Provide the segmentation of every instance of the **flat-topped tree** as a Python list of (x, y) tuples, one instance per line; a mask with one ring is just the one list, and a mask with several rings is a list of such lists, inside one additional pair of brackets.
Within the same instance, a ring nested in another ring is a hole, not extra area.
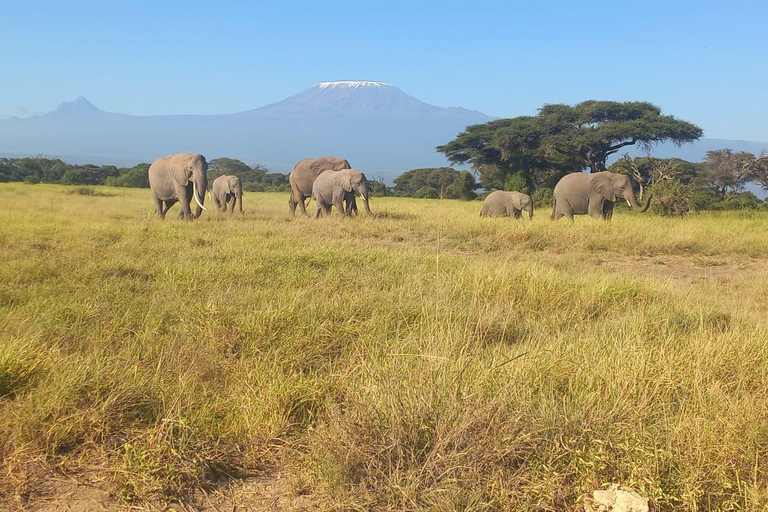
[(552, 129), (551, 135), (546, 138), (546, 143), (562, 154), (575, 151), (583, 158), (586, 165), (593, 172), (606, 171), (606, 159), (623, 148), (637, 144), (642, 148), (648, 150), (655, 144), (669, 141), (679, 145), (696, 140), (703, 135), (702, 129), (691, 123), (677, 119), (669, 115), (663, 115), (659, 107), (647, 102), (623, 102), (589, 100), (572, 107), (565, 105), (546, 105), (540, 109), (538, 117), (543, 119), (546, 125)]
[(647, 149), (658, 143), (670, 141), (678, 145), (698, 139), (704, 133), (698, 126), (662, 113), (658, 106), (645, 102), (618, 102), (589, 100), (576, 105), (552, 104), (543, 106), (537, 115), (496, 120), (485, 124), (469, 126), (451, 142), (437, 148), (452, 164), (468, 163), (483, 176), (484, 168), (503, 175), (522, 171), (531, 183), (538, 184), (558, 178), (551, 173), (561, 174), (589, 168), (593, 172), (606, 170), (606, 158), (627, 146), (638, 145)]

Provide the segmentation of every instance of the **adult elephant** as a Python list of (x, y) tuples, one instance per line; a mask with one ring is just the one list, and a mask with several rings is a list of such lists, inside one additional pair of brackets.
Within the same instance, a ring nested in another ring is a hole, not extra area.
[(642, 207), (636, 199), (630, 178), (625, 175), (604, 171), (595, 173), (583, 173), (579, 172), (566, 175), (556, 185), (554, 191), (554, 204), (551, 219), (556, 220), (564, 216), (573, 221), (573, 215), (588, 214), (597, 219), (610, 220), (613, 212), (613, 202), (618, 198), (624, 198), (634, 211), (641, 212), (647, 211), (651, 202), (651, 195)]
[(362, 172), (352, 169), (346, 169), (338, 171), (328, 170), (324, 171), (315, 179), (312, 189), (312, 196), (315, 200), (317, 206), (315, 218), (319, 217), (321, 213), (330, 214), (331, 206), (335, 206), (340, 215), (350, 215), (349, 210), (344, 206), (345, 200), (348, 206), (354, 198), (355, 193), (359, 193), (363, 200), (365, 210), (369, 215), (373, 215), (369, 207), (369, 190), (366, 177)]
[[(148, 172), (149, 183), (155, 199), (157, 214), (163, 220), (169, 208), (179, 201), (181, 206), (180, 218), (189, 219), (197, 218), (206, 209), (203, 205), (205, 199), (204, 194), (207, 189), (207, 171), (208, 165), (204, 155), (181, 153), (159, 158), (149, 167)], [(193, 217), (190, 208), (190, 202), (193, 197), (197, 204), (196, 212)]]
[(508, 216), (517, 219), (521, 218), (523, 210), (527, 212), (529, 220), (532, 220), (533, 214), (533, 203), (530, 196), (516, 191), (505, 191), (497, 190), (489, 194), (485, 199), (479, 216)]
[(231, 202), (229, 209), (231, 215), (234, 211), (235, 206), (238, 202), (240, 214), (243, 214), (242, 199), (243, 193), (240, 178), (234, 175), (221, 175), (214, 180), (212, 186), (212, 198), (218, 210), (226, 212), (228, 205)]
[[(307, 216), (305, 200), (311, 197), (312, 193), (312, 187), (315, 180), (323, 171), (328, 170), (339, 171), (345, 169), (351, 169), (351, 166), (346, 159), (329, 156), (325, 156), (320, 158), (305, 158), (296, 164), (289, 176), (289, 180), (291, 187), (291, 196), (289, 200), (290, 213), (294, 216), (296, 207), (298, 204), (303, 215)], [(356, 211), (356, 204), (354, 208)]]

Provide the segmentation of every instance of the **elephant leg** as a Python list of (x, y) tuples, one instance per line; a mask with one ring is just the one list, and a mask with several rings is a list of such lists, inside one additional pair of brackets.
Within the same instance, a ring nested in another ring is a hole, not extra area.
[(180, 186), (177, 187), (177, 198), (182, 210), (180, 216), (181, 217), (187, 219), (192, 219), (192, 213), (190, 207), (190, 203), (192, 199), (192, 183), (184, 187)]
[(157, 197), (155, 197), (156, 208), (156, 212), (160, 219), (164, 219), (165, 215), (165, 211), (163, 209), (163, 201)]
[(165, 208), (163, 214), (164, 218), (168, 211), (178, 200), (174, 198), (174, 199), (165, 200), (164, 202)]
[(321, 215), (323, 209), (323, 205), (321, 201), (316, 200), (316, 204), (315, 219), (318, 219)]
[(596, 198), (590, 197), (588, 205), (588, 214), (592, 217), (596, 219), (600, 220), (604, 219), (603, 209), (605, 200), (601, 197), (600, 199)]
[(230, 209), (230, 215), (233, 214), (235, 206), (236, 200), (236, 199), (233, 195)]
[(520, 219), (521, 217), (521, 210), (519, 210), (515, 208), (513, 208), (513, 215), (512, 215), (514, 219)]
[(614, 203), (609, 201), (605, 201), (603, 207), (603, 219), (609, 222), (612, 218)]
[(295, 200), (292, 192), (289, 198), (289, 211), (292, 216), (295, 215), (295, 210), (297, 206), (297, 202)]
[(554, 221), (562, 217), (566, 217), (569, 221), (573, 222), (574, 218), (574, 211), (570, 204), (565, 201), (560, 201), (557, 205), (557, 210)]

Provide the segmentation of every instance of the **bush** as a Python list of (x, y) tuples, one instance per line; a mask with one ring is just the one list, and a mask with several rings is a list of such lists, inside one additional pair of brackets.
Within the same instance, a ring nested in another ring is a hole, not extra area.
[(654, 198), (652, 205), (653, 211), (662, 216), (675, 217), (682, 217), (691, 210), (691, 188), (676, 180), (666, 180), (656, 184), (652, 187), (652, 191)]
[(432, 187), (428, 187), (424, 186), (426, 187), (422, 187), (415, 192), (413, 197), (418, 198), (435, 199), (439, 199), (439, 191)]
[(553, 206), (553, 189), (548, 187), (540, 187), (531, 195), (532, 201), (533, 199), (534, 208), (547, 208)]
[(522, 172), (518, 172), (508, 177), (504, 184), (505, 190), (510, 191), (517, 191), (526, 194), (530, 194), (530, 189), (526, 179)]
[(764, 203), (752, 193), (747, 191), (737, 194), (731, 198), (716, 205), (716, 208), (722, 210), (755, 210), (760, 208)]

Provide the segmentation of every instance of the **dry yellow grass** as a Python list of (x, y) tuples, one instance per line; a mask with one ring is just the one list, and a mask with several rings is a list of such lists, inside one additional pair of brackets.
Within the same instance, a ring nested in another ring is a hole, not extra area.
[(618, 210), (609, 224), (579, 216), (574, 224), (549, 222), (548, 211), (537, 210), (533, 222), (478, 218), (480, 203), (374, 197), (375, 218), (290, 219), (286, 194), (246, 194), (244, 217), (208, 212), (194, 222), (155, 219), (149, 190), (95, 188), (80, 194), (67, 187), (7, 184), (0, 188), (0, 497), (21, 507), (48, 491), (51, 473), (96, 475), (116, 499), (138, 503), (187, 495), (197, 488), (221, 485), (227, 478), (280, 471), (291, 475), (289, 492), (314, 494), (329, 508), (395, 510), (576, 510), (585, 494), (613, 482), (632, 486), (651, 499), (654, 510), (764, 510), (768, 503), (768, 265), (768, 213), (726, 213), (667, 219)]

